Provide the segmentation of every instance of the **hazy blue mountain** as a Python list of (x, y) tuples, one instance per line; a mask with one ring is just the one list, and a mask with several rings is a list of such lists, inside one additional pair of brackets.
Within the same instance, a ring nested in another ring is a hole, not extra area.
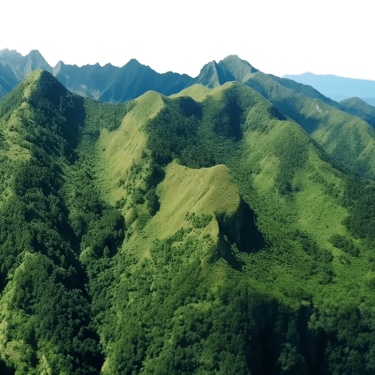
[(19, 81), (18, 80), (10, 66), (2, 63), (0, 63), (0, 98), (10, 91), (11, 91), (12, 88), (16, 86)]
[(319, 75), (307, 72), (299, 75), (285, 75), (284, 77), (304, 84), (312, 86), (325, 95), (337, 101), (340, 101), (349, 98), (358, 97), (370, 104), (374, 104), (375, 100), (375, 81), (370, 80), (346, 78), (333, 75)]
[[(0, 52), (0, 98), (34, 70), (41, 69), (51, 72), (70, 90), (78, 94), (109, 102), (122, 102), (138, 97), (150, 89), (166, 95), (176, 93), (193, 84), (198, 83), (211, 88), (229, 81), (237, 81), (244, 83), (260, 72), (247, 62), (234, 55), (229, 56), (219, 62), (213, 61), (206, 64), (196, 78), (171, 72), (161, 74), (133, 59), (122, 67), (118, 67), (108, 64), (102, 67), (98, 64), (79, 67), (75, 65), (70, 65), (60, 62), (54, 67), (50, 66), (39, 52), (35, 50), (24, 56), (14, 50), (5, 49)], [(294, 90), (311, 98), (317, 98), (331, 105), (337, 106), (334, 101), (338, 101), (352, 97), (358, 97), (370, 104), (375, 104), (375, 81), (357, 80), (330, 75), (322, 76), (306, 73), (298, 76), (286, 76), (282, 78), (270, 75), (273, 79)]]
[(137, 60), (133, 59), (121, 68), (108, 64), (102, 67), (98, 64), (79, 67), (75, 65), (67, 65), (60, 61), (52, 70), (53, 74), (67, 87), (74, 92), (79, 94), (97, 99), (101, 101), (114, 102), (123, 102), (138, 97), (147, 91), (152, 90), (168, 95), (178, 92), (192, 83), (192, 78), (188, 76), (170, 72), (162, 74), (158, 73), (147, 66), (140, 64)]
[(39, 51), (33, 50), (27, 55), (23, 56), (15, 50), (4, 49), (0, 51), (0, 98), (9, 92), (29, 74), (36, 69), (42, 69), (47, 71), (51, 71), (51, 68), (40, 53)]
[(184, 88), (194, 83), (194, 79), (187, 75), (169, 72), (162, 74), (158, 73), (149, 67), (141, 64), (135, 59), (130, 60), (127, 64), (122, 67), (118, 67), (108, 64), (102, 67), (98, 64), (79, 67), (76, 65), (68, 65), (60, 62), (53, 68), (49, 65), (38, 51), (31, 51), (28, 55), (24, 56), (13, 50), (3, 49), (0, 53), (0, 98), (8, 92), (18, 83), (34, 70), (41, 69), (51, 72), (70, 90), (78, 94), (97, 99), (101, 101), (114, 102), (123, 102), (138, 97), (147, 91), (152, 90), (168, 95), (179, 92)]
[(51, 71), (51, 68), (39, 51), (35, 50), (30, 51), (30, 53), (24, 56), (14, 50), (5, 49), (0, 51), (0, 61), (3, 65), (7, 65), (13, 72), (14, 76), (20, 81), (33, 71), (38, 69), (42, 69), (47, 71)]

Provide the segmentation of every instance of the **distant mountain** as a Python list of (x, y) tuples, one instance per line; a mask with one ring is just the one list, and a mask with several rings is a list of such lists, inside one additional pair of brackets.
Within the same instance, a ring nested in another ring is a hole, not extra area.
[(0, 98), (18, 83), (24, 79), (28, 74), (37, 69), (42, 69), (52, 73), (68, 88), (75, 93), (96, 99), (101, 101), (114, 102), (123, 102), (138, 97), (147, 91), (152, 90), (168, 95), (175, 93), (192, 84), (195, 80), (187, 75), (182, 75), (170, 72), (162, 74), (157, 73), (149, 67), (141, 64), (135, 59), (131, 60), (121, 68), (108, 64), (102, 67), (98, 64), (79, 67), (75, 65), (69, 65), (59, 62), (54, 68), (49, 65), (38, 51), (32, 51), (24, 57), (16, 51), (5, 49), (0, 52)]
[(333, 75), (319, 75), (311, 73), (305, 73), (300, 75), (285, 75), (284, 78), (288, 78), (306, 85), (311, 85), (326, 96), (338, 101), (354, 97), (358, 97), (370, 104), (374, 105), (375, 101), (375, 81), (369, 80), (346, 78)]
[(32, 50), (28, 55), (24, 56), (14, 50), (5, 49), (0, 51), (0, 63), (4, 65), (9, 67), (12, 71), (15, 77), (20, 81), (33, 71), (38, 69), (42, 69), (47, 71), (51, 71), (51, 68), (40, 53), (40, 52), (36, 50)]
[(188, 76), (170, 72), (162, 74), (157, 73), (149, 67), (141, 64), (137, 60), (133, 59), (121, 68), (108, 64), (102, 67), (98, 64), (79, 67), (75, 65), (67, 65), (60, 62), (52, 69), (52, 73), (67, 87), (74, 92), (86, 96), (94, 98), (101, 101), (114, 102), (123, 102), (138, 97), (147, 91), (152, 90), (168, 95), (179, 91), (191, 84), (192, 78)]
[(18, 78), (15, 75), (11, 67), (1, 62), (0, 63), (0, 98), (2, 97), (12, 90), (19, 82)]
[[(39, 51), (33, 50), (26, 57), (13, 50), (5, 49), (0, 52), (0, 98), (35, 69), (42, 69), (52, 73), (69, 89), (78, 94), (109, 102), (123, 102), (137, 97), (150, 89), (166, 95), (170, 95), (178, 92), (185, 88), (197, 83), (211, 88), (229, 81), (237, 81), (243, 83), (249, 80), (258, 71), (247, 62), (234, 55), (230, 56), (219, 62), (213, 61), (205, 65), (198, 76), (194, 78), (184, 74), (179, 74), (170, 72), (162, 74), (156, 72), (149, 67), (141, 64), (135, 59), (131, 60), (122, 67), (116, 67), (109, 64), (102, 67), (98, 64), (79, 67), (75, 65), (68, 65), (60, 62), (54, 67), (50, 67)], [(317, 75), (310, 73), (299, 75), (287, 75), (283, 77), (304, 84), (297, 89), (306, 95), (308, 90), (313, 90), (306, 85), (313, 87), (326, 97), (338, 101), (353, 97), (358, 97), (370, 104), (375, 105), (375, 81), (371, 81), (345, 78), (332, 75)], [(291, 83), (294, 89), (296, 89), (295, 83)]]

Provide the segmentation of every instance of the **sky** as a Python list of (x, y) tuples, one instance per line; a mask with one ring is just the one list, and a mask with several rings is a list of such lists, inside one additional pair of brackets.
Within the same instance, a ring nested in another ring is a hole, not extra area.
[(203, 65), (213, 60), (219, 61), (229, 55), (235, 54), (261, 71), (281, 76), (285, 74), (300, 74), (308, 71), (318, 74), (333, 74), (346, 77), (375, 80), (374, 29), (375, 25), (372, 7), (373, 0), (340, 0), (231, 0), (225, 1), (215, 0), (104, 0), (2, 0), (0, 7), (0, 50), (6, 48), (16, 50), (24, 55), (35, 49), (39, 50), (50, 65), (54, 66), (60, 59), (67, 64), (83, 65), (99, 63), (103, 65), (109, 63), (121, 67), (133, 58), (161, 73), (171, 71), (197, 76)]

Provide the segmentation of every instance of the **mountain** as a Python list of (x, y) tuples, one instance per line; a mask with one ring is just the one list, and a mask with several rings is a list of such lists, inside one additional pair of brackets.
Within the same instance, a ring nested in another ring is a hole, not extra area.
[[(265, 74), (253, 68), (246, 62), (235, 56), (230, 56), (217, 64), (213, 63), (208, 64), (197, 78), (197, 82), (202, 82), (210, 87), (215, 87), (230, 81), (237, 80), (254, 89), (273, 104), (280, 111), (286, 116), (292, 119), (302, 126), (307, 133), (336, 161), (337, 165), (371, 179), (375, 179), (375, 148), (374, 139), (375, 135), (371, 119), (372, 107), (363, 105), (349, 107), (348, 105), (338, 103), (322, 94), (312, 87), (301, 84), (289, 79), (277, 77), (269, 74)], [(234, 75), (228, 73), (233, 67), (243, 74)], [(225, 74), (218, 74), (218, 72), (228, 72)], [(208, 67), (219, 67), (215, 70)], [(367, 121), (371, 121), (371, 126)]]
[(375, 107), (369, 104), (364, 100), (355, 97), (344, 100), (340, 102), (340, 107), (346, 112), (363, 119), (373, 127), (375, 127)]
[(133, 99), (150, 90), (157, 91), (167, 95), (178, 92), (190, 84), (191, 78), (186, 75), (181, 75), (171, 72), (160, 74), (150, 68), (141, 64), (134, 58), (121, 68), (115, 67), (109, 64), (102, 67), (98, 64), (94, 65), (87, 65), (80, 68), (74, 65), (66, 65), (61, 62), (52, 70), (53, 74), (65, 85), (75, 92), (85, 96), (108, 102), (122, 102)]
[(18, 80), (22, 80), (29, 74), (33, 71), (39, 69), (43, 69), (48, 71), (52, 70), (49, 65), (42, 56), (39, 51), (35, 50), (30, 51), (29, 55), (23, 56), (15, 50), (4, 49), (0, 51), (0, 60), (3, 65), (9, 66), (12, 70), (14, 75)]
[(0, 53), (0, 97), (11, 90), (18, 83), (34, 70), (41, 69), (51, 72), (55, 76), (67, 87), (72, 91), (78, 94), (99, 100), (109, 102), (124, 102), (128, 100), (133, 99), (150, 90), (154, 90), (167, 95), (175, 93), (192, 84), (193, 80), (190, 76), (170, 72), (162, 74), (157, 73), (149, 67), (141, 64), (135, 59), (131, 60), (121, 68), (108, 64), (102, 67), (98, 64), (79, 67), (75, 65), (67, 65), (60, 61), (55, 67), (50, 67), (38, 51), (32, 51), (24, 57), (16, 51), (4, 49)]
[(15, 77), (13, 72), (11, 68), (7, 65), (0, 64), (0, 97), (4, 96), (14, 88), (18, 83), (19, 82), (17, 78)]
[(238, 81), (242, 83), (250, 79), (253, 74), (258, 70), (254, 68), (247, 62), (234, 55), (232, 55), (217, 63), (213, 61), (205, 65), (198, 76), (194, 81), (194, 83), (203, 85), (211, 88), (225, 83), (231, 81)]
[[(151, 91), (123, 104), (103, 103), (71, 93), (50, 73), (39, 70), (32, 73), (0, 101), (0, 368), (2, 373), (132, 374), (201, 373), (236, 374), (350, 373), (371, 374), (375, 368), (373, 357), (375, 337), (373, 312), (375, 305), (373, 260), (375, 212), (375, 185), (338, 166), (336, 160), (295, 120), (280, 109), (292, 110), (283, 96), (292, 92), (306, 118), (306, 103), (319, 103), (320, 110), (337, 111), (343, 116), (350, 116), (321, 101), (290, 90), (291, 82), (278, 82), (237, 60), (236, 64), (244, 65), (237, 77), (245, 82), (228, 82), (211, 88), (195, 84), (170, 97)], [(231, 58), (214, 69), (233, 75)], [(277, 91), (281, 96), (278, 106), (250, 86), (250, 82), (275, 102)], [(355, 123), (347, 127), (355, 133), (359, 118), (351, 117)]]
[(284, 77), (301, 83), (306, 85), (310, 85), (325, 95), (337, 101), (341, 101), (353, 97), (358, 97), (365, 101), (369, 104), (374, 105), (375, 95), (375, 81), (360, 79), (345, 78), (333, 75), (319, 75), (311, 73), (305, 73), (298, 75), (285, 75)]

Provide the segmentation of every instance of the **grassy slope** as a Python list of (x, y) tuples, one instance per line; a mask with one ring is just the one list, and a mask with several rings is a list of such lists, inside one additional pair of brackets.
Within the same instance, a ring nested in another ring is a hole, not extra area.
[(112, 204), (124, 197), (125, 191), (122, 186), (127, 180), (131, 167), (141, 162), (146, 143), (146, 139), (142, 129), (148, 120), (154, 116), (162, 108), (164, 104), (159, 94), (150, 91), (135, 101), (135, 108), (124, 117), (119, 128), (112, 132), (105, 130), (100, 134), (99, 145), (102, 149), (104, 156), (102, 167), (105, 175), (105, 180), (111, 181), (111, 185), (109, 189), (111, 195), (109, 199)]

